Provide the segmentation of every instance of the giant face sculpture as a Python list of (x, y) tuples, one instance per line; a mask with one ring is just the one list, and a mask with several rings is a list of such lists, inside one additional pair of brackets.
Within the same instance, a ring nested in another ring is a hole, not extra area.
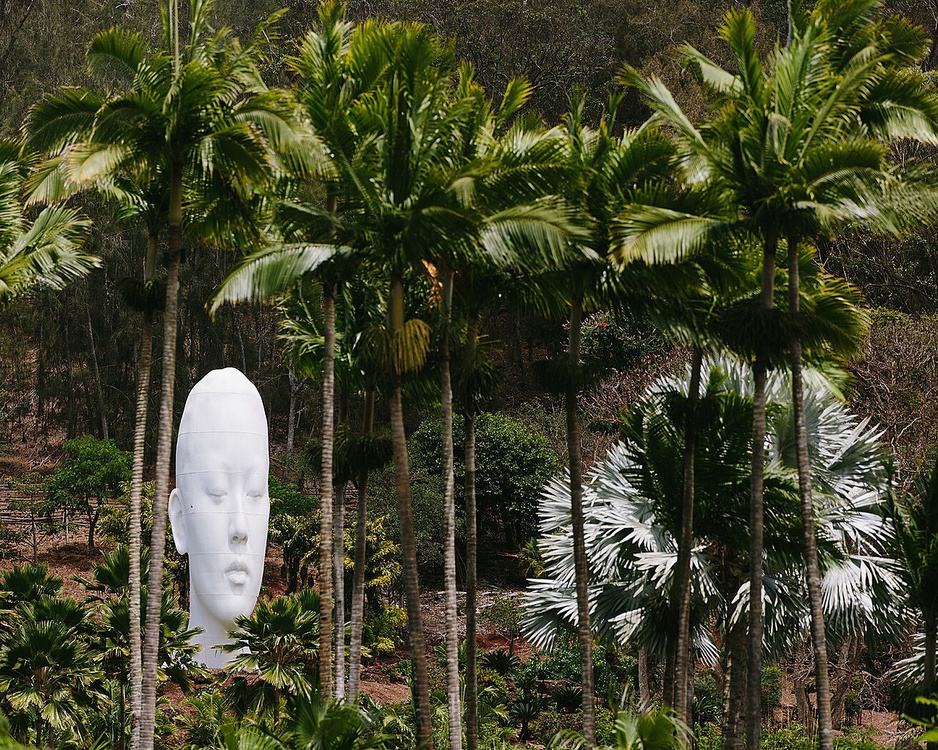
[(190, 628), (199, 627), (204, 631), (192, 639), (202, 648), (196, 659), (211, 668), (222, 668), (233, 656), (213, 647), (231, 642), (228, 633), (239, 615), (251, 615), (263, 577), (269, 513), (268, 476), (269, 463), (267, 422), (261, 398), (253, 384), (235, 368), (211, 371), (190, 391), (180, 424), (176, 450), (176, 487), (170, 495), (169, 514), (177, 551), (189, 556), (190, 586)]

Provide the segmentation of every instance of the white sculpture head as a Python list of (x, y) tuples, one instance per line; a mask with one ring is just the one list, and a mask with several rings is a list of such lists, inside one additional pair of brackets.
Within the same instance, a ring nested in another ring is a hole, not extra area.
[(190, 628), (200, 627), (204, 631), (192, 640), (202, 647), (196, 659), (210, 668), (221, 668), (234, 657), (213, 647), (230, 641), (228, 633), (239, 615), (250, 616), (258, 596), (264, 571), (269, 512), (268, 475), (269, 464), (267, 420), (258, 390), (239, 370), (228, 368), (209, 372), (190, 392), (181, 418), (176, 447), (176, 486), (169, 499), (169, 514), (177, 551), (189, 555), (190, 597)]

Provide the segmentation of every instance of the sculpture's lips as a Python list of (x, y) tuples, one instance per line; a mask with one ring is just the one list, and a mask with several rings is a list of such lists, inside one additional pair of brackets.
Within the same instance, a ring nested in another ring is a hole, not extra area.
[(233, 584), (238, 585), (242, 585), (246, 583), (248, 578), (248, 567), (242, 560), (236, 560), (227, 567), (225, 574), (227, 579)]

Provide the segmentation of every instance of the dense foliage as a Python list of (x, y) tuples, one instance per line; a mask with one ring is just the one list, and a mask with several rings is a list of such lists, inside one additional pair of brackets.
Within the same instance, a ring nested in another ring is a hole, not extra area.
[[(878, 0), (730, 3), (395, 2), (321, 3), (226, 0), (99, 3), (92, 8), (33, 1), (0, 4), (0, 241), (0, 458), (11, 475), (0, 531), (38, 559), (48, 540), (83, 516), (89, 556), (106, 544), (78, 601), (40, 564), (0, 573), (0, 712), (0, 748), (17, 741), (42, 747), (413, 748), (460, 750), (511, 742), (649, 750), (799, 748), (816, 732), (821, 750), (834, 750), (833, 730), (862, 708), (859, 666), (896, 685), (890, 698), (927, 730), (936, 682), (938, 469), (933, 467), (933, 360), (931, 226), (938, 214), (933, 150), (938, 140), (935, 40)], [(181, 395), (208, 369), (233, 363), (259, 384), (273, 432), (270, 539), (282, 555), (281, 578), (233, 631), (228, 672), (209, 676), (194, 660), (185, 620), (189, 565), (166, 536), (172, 443)], [(412, 701), (382, 708), (359, 696), (369, 669), (409, 684)], [(479, 580), (517, 581), (516, 558), (535, 576), (525, 597), (480, 591)], [(803, 729), (767, 733), (789, 683)], [(427, 582), (442, 582), (438, 630), (427, 618)], [(927, 11), (910, 3), (901, 10), (934, 26)]]

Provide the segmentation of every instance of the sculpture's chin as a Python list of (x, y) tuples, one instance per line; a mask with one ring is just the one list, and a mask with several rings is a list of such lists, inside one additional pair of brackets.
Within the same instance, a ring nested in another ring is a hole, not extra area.
[(233, 630), (235, 626), (235, 621), (239, 616), (250, 617), (257, 599), (257, 592), (252, 590), (251, 592), (222, 594), (217, 594), (210, 596), (198, 596), (202, 609), (215, 620), (225, 625), (227, 630)]

